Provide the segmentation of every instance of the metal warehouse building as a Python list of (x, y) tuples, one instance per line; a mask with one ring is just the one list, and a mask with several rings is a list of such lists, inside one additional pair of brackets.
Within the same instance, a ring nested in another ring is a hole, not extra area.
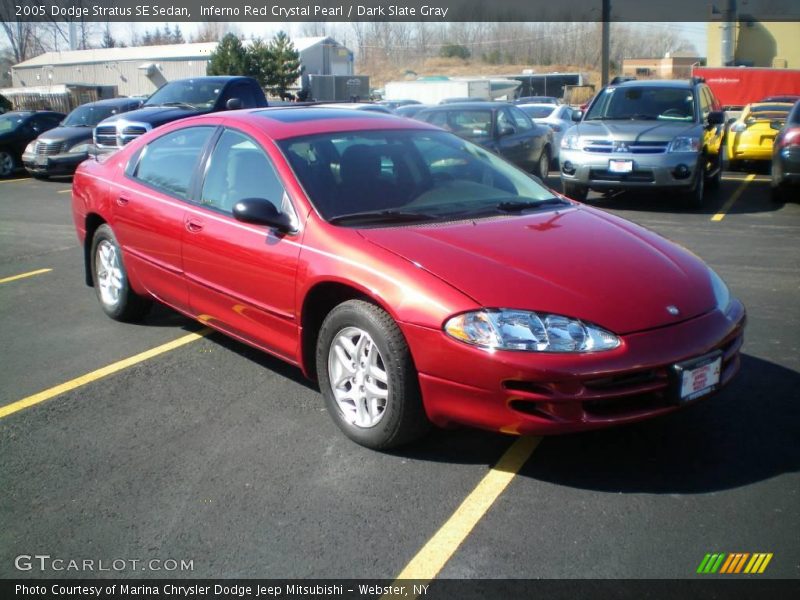
[[(122, 48), (116, 48), (55, 52), (49, 52), (11, 67), (13, 88), (36, 87), (75, 83), (106, 86), (116, 86), (120, 96), (140, 96), (149, 95), (167, 81), (205, 75), (208, 62), (217, 45), (213, 42)], [(307, 74), (338, 75), (353, 75), (353, 53), (329, 36), (292, 39)]]

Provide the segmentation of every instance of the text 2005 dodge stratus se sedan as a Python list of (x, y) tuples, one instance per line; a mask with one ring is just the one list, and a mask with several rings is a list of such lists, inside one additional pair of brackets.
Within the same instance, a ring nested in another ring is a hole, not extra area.
[(341, 109), (289, 107), (215, 114), (183, 120), (149, 132), (101, 162), (88, 160), (79, 167), (73, 186), (74, 219), (85, 248), (87, 283), (94, 285), (103, 310), (115, 320), (141, 318), (153, 299), (296, 365), (318, 381), (331, 415), (347, 436), (368, 447), (387, 448), (412, 440), (433, 424), (461, 423), (503, 432), (545, 434), (583, 430), (638, 420), (667, 412), (708, 395), (728, 383), (737, 370), (746, 312), (722, 280), (696, 256), (647, 230), (599, 210), (564, 199), (527, 174), (480, 147), (419, 121)]

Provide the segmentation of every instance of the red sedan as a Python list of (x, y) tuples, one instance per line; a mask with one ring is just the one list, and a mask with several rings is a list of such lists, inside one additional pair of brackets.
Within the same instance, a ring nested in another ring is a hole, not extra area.
[(738, 368), (746, 310), (711, 269), (688, 251), (633, 223), (566, 199), (489, 151), (425, 123), (389, 116), (329, 108), (287, 107), (215, 114), (180, 121), (151, 131), (101, 162), (85, 161), (73, 181), (73, 218), (85, 250), (86, 282), (95, 287), (101, 307), (112, 318), (129, 322), (142, 317), (155, 299), (224, 333), (284, 359), (318, 381), (331, 416), (349, 438), (372, 448), (389, 448), (419, 437), (429, 426), (459, 423), (516, 434), (551, 434), (620, 424), (666, 413), (710, 395), (729, 382)]

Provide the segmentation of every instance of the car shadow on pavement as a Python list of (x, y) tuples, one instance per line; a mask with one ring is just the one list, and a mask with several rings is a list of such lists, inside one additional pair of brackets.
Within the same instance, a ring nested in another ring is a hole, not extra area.
[(800, 376), (797, 372), (752, 356), (743, 355), (741, 372), (728, 388), (713, 398), (667, 416), (624, 427), (544, 439), (520, 475), (561, 485), (600, 491), (668, 494), (673, 493), (704, 493), (739, 487), (800, 470), (800, 403), (796, 392), (800, 387)]

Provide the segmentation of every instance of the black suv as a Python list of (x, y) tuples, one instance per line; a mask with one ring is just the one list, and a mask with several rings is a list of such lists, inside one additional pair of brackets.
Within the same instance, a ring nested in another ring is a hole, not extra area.
[(583, 201), (589, 189), (608, 191), (612, 190), (665, 188), (681, 192), (692, 207), (702, 206), (706, 186), (718, 186), (722, 170), (722, 142), (724, 134), (724, 116), (719, 103), (702, 79), (696, 78), (689, 80), (668, 80), (626, 81), (606, 87), (595, 97), (585, 113), (579, 111), (572, 116), (577, 124), (569, 129), (562, 138), (560, 154), (561, 178), (565, 195)]

